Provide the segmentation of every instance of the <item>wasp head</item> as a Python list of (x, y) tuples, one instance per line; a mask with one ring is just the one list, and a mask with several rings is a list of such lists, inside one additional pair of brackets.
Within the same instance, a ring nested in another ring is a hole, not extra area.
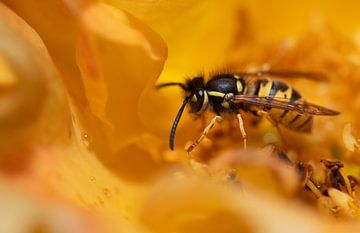
[(174, 142), (176, 130), (181, 117), (183, 112), (186, 105), (190, 102), (190, 112), (198, 114), (202, 113), (206, 108), (208, 104), (208, 98), (207, 94), (205, 90), (205, 86), (203, 77), (196, 77), (186, 82), (186, 84), (180, 83), (166, 83), (156, 86), (159, 88), (170, 86), (178, 86), (182, 88), (185, 92), (186, 96), (177, 114), (173, 123), (170, 135), (170, 142), (169, 140), (170, 149), (173, 150), (174, 146)]

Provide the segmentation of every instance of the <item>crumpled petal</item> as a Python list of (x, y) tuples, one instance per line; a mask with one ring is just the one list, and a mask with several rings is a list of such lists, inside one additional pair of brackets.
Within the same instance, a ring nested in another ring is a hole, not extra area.
[(29, 24), (41, 37), (50, 53), (55, 64), (61, 73), (61, 77), (65, 84), (70, 95), (76, 100), (75, 103), (78, 107), (87, 108), (87, 103), (84, 88), (79, 70), (76, 63), (75, 54), (75, 49), (79, 34), (79, 15), (87, 5), (96, 1), (90, 0), (75, 0), (71, 1), (67, 0), (53, 1), (43, 1), (31, 0), (29, 1), (7, 0), (2, 1), (6, 4)]
[(82, 36), (77, 47), (77, 61), (82, 73), (86, 92), (92, 112), (98, 117), (108, 123), (113, 129), (113, 133), (112, 137), (115, 145), (119, 148), (134, 137), (144, 132), (144, 128), (139, 119), (138, 112), (138, 104), (141, 92), (148, 84), (154, 84), (161, 71), (167, 55), (167, 49), (161, 38), (149, 28), (137, 19), (125, 12), (105, 4), (94, 4), (86, 10), (81, 17), (82, 29)]
[(155, 232), (250, 232), (254, 233), (271, 232), (327, 232), (331, 229), (332, 232), (343, 232), (344, 227), (350, 231), (355, 232), (360, 229), (360, 223), (337, 223), (328, 219), (329, 218), (319, 216), (300, 205), (283, 199), (277, 199), (276, 197), (263, 195), (255, 190), (238, 187), (231, 187), (221, 184), (213, 183), (203, 179), (179, 178), (170, 175), (158, 183), (146, 199), (140, 214), (142, 222)]
[[(0, 123), (9, 122), (2, 129), (0, 133), (1, 139), (0, 165), (2, 177), (9, 181), (21, 191), (31, 195), (57, 202), (61, 205), (68, 203), (79, 206), (93, 214), (99, 214), (103, 217), (111, 217), (110, 228), (120, 229), (125, 228), (131, 232), (133, 227), (121, 222), (133, 218), (138, 200), (142, 195), (142, 187), (133, 186), (122, 180), (109, 171), (89, 149), (88, 138), (83, 135), (86, 131), (78, 108), (71, 102), (66, 102), (65, 87), (61, 85), (60, 77), (46, 52), (45, 47), (34, 30), (7, 9), (0, 4), (3, 13), (0, 21), (1, 41), (0, 50), (3, 63), (2, 66), (8, 76), (2, 87), (9, 89), (1, 93), (0, 104), (6, 103), (9, 94), (12, 104), (18, 103), (26, 107), (6, 108), (1, 113)], [(10, 113), (12, 117), (5, 115)]]
[(12, 153), (18, 151), (34, 144), (47, 143), (56, 140), (61, 135), (67, 134), (69, 127), (69, 122), (68, 109), (65, 100), (65, 94), (59, 81), (59, 77), (47, 51), (41, 40), (25, 22), (8, 9), (1, 3), (0, 8), (1, 12), (0, 31), (1, 29), (0, 42), (1, 66), (7, 78), (1, 80), (0, 112), (0, 150), (4, 153)]
[(0, 217), (2, 223), (0, 226), (0, 232), (23, 233), (41, 232), (48, 233), (89, 233), (104, 232), (103, 228), (95, 222), (93, 217), (91, 217), (79, 209), (73, 208), (49, 201), (39, 200), (35, 198), (27, 196), (23, 193), (18, 192), (4, 181), (1, 181), (0, 192)]

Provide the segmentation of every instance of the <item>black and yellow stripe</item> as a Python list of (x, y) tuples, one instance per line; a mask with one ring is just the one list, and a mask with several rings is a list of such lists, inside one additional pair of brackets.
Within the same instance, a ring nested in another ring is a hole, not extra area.
[(212, 108), (215, 112), (219, 113), (224, 112), (230, 112), (235, 111), (230, 104), (229, 99), (225, 98), (225, 96), (234, 95), (239, 95), (243, 94), (246, 90), (246, 83), (242, 77), (235, 74), (220, 74), (212, 77), (206, 85), (206, 88), (209, 99), (212, 104)]
[[(286, 100), (290, 103), (295, 101), (301, 99), (301, 95), (294, 89), (289, 86), (285, 83), (280, 81), (268, 79), (260, 79), (255, 82), (255, 88), (254, 95), (261, 97), (270, 97), (281, 98)], [(264, 111), (268, 112), (269, 115), (274, 122), (283, 125), (288, 128), (294, 130), (304, 132), (309, 132), (312, 127), (313, 117), (310, 115), (302, 115), (294, 111), (279, 109), (272, 108), (267, 110), (265, 107)]]

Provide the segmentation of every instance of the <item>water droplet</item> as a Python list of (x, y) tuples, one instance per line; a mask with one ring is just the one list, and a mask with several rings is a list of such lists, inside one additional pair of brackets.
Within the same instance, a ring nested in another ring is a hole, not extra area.
[(89, 147), (90, 143), (90, 139), (88, 134), (86, 133), (85, 132), (82, 136), (82, 141), (86, 147)]
[(103, 194), (107, 197), (109, 198), (110, 196), (110, 190), (108, 188), (104, 188), (103, 190)]
[(96, 178), (93, 176), (91, 176), (90, 179), (91, 182), (96, 183)]
[(102, 198), (98, 197), (100, 206), (104, 206), (104, 202)]

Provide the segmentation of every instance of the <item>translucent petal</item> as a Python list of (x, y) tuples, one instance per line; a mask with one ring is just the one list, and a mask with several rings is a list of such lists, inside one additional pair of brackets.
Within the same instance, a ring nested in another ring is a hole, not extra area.
[(81, 20), (83, 28), (83, 35), (78, 45), (77, 60), (81, 69), (87, 96), (90, 102), (90, 107), (94, 114), (110, 124), (113, 129), (113, 138), (117, 147), (131, 140), (131, 138), (144, 132), (144, 128), (139, 120), (138, 111), (138, 103), (141, 93), (148, 83), (154, 83), (161, 71), (167, 54), (166, 47), (160, 37), (149, 28), (141, 22), (127, 13), (105, 4), (95, 4), (87, 9), (82, 16)]
[[(59, 233), (82, 233), (91, 233), (104, 232), (104, 229), (100, 225), (95, 222), (93, 218), (76, 208), (74, 208), (54, 202), (41, 200), (31, 197), (17, 191), (4, 181), (1, 181), (0, 196), (0, 206), (2, 210), (0, 213), (0, 218), (2, 221), (0, 228), (0, 232), (25, 233), (39, 232), (50, 233), (58, 232)], [(5, 210), (12, 210), (10, 211), (3, 211)]]
[(59, 77), (43, 43), (36, 33), (23, 21), (1, 3), (0, 39), (1, 43), (0, 48), (1, 63), (2, 73), (6, 74), (1, 82), (0, 111), (0, 148), (4, 154), (5, 151), (11, 152), (16, 150), (23, 149), (34, 143), (48, 143), (51, 141), (56, 141), (59, 137), (67, 134), (69, 128), (68, 113), (68, 109), (65, 102), (65, 94), (60, 83)]
[(87, 5), (94, 1), (90, 0), (77, 0), (71, 1), (67, 0), (55, 1), (40, 1), (32, 0), (24, 2), (25, 1), (11, 0), (4, 0), (3, 2), (7, 5), (37, 31), (44, 42), (51, 55), (54, 62), (62, 75), (61, 78), (65, 83), (70, 94), (76, 101), (75, 103), (79, 106), (86, 108), (87, 106), (87, 102), (79, 70), (76, 63), (75, 56), (75, 48), (79, 34), (79, 15)]

